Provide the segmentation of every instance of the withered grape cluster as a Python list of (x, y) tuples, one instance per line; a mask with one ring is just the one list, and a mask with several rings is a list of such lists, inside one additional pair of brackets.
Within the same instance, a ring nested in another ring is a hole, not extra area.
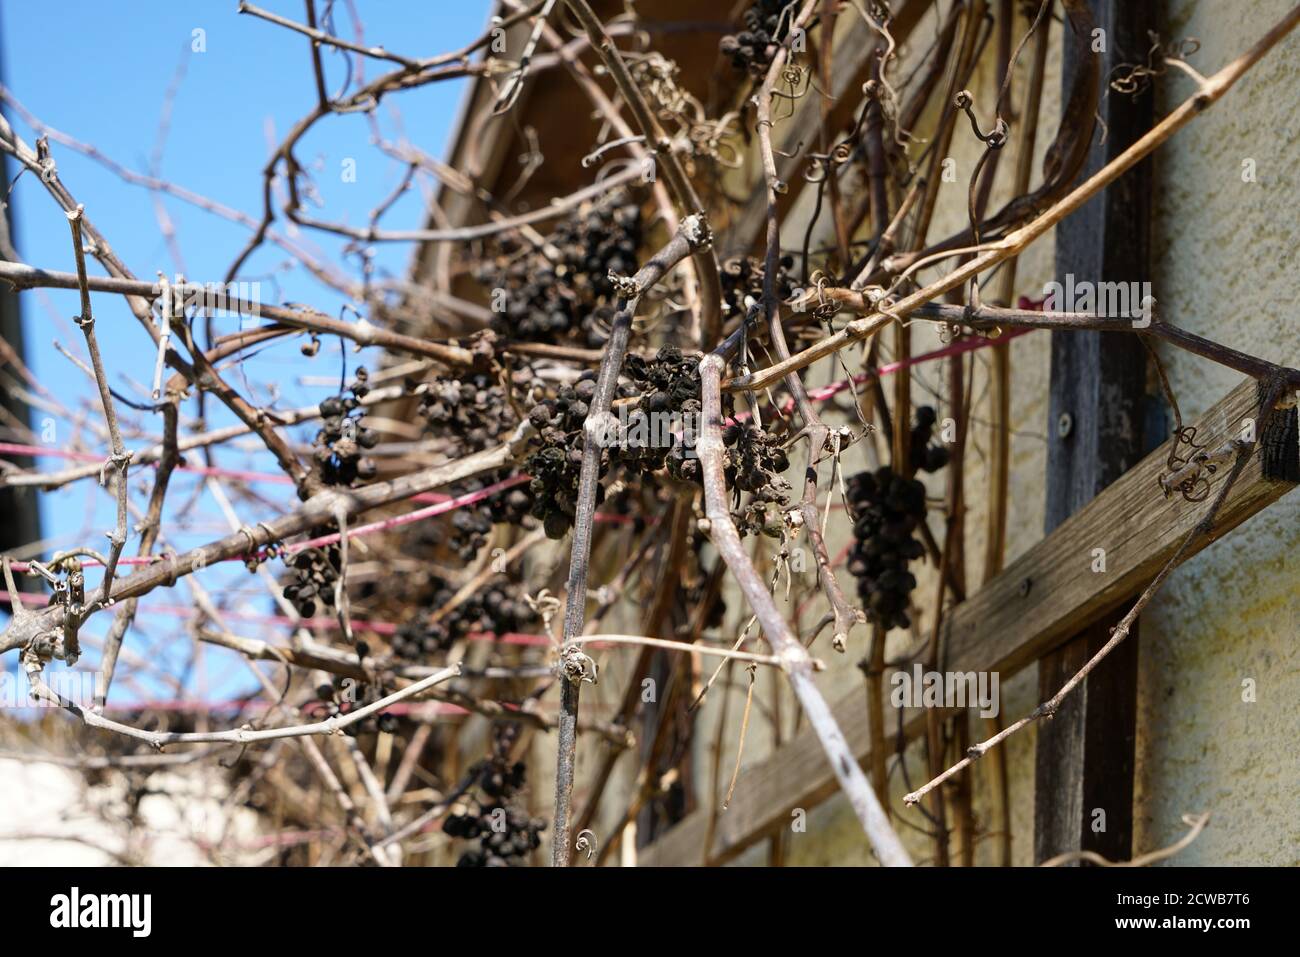
[(426, 422), (426, 430), (447, 443), (448, 458), (459, 458), (485, 449), (496, 443), (517, 423), (504, 387), (487, 372), (474, 372), (459, 378), (435, 378), (427, 383), (427, 387), (420, 399), (419, 412)]
[(478, 845), (461, 854), (456, 866), (475, 867), (521, 866), (526, 863), (526, 855), (539, 846), (546, 823), (544, 819), (531, 817), (519, 807), (518, 797), (526, 782), (526, 765), (522, 762), (509, 762), (509, 748), (517, 733), (516, 726), (508, 726), (498, 731), (491, 756), (471, 769), (475, 779), (477, 811), (449, 815), (443, 822), (443, 831), (451, 837), (478, 841)]
[[(283, 596), (293, 604), (299, 615), (305, 618), (312, 618), (317, 614), (318, 606), (327, 611), (333, 610), (335, 584), (339, 576), (340, 560), (339, 545), (335, 543), (326, 546), (304, 549), (293, 554), (286, 560), (292, 573), (292, 580), (283, 589)], [(310, 538), (321, 537), (335, 530), (328, 527), (313, 529), (309, 534)]]
[(639, 405), (645, 412), (680, 412), (688, 402), (699, 402), (701, 390), (699, 371), (700, 355), (685, 354), (676, 346), (664, 345), (651, 360), (635, 353), (628, 353), (624, 363), (624, 373), (641, 388), (643, 394)]
[[(542, 521), (547, 536), (553, 539), (562, 539), (574, 522), (583, 446), (583, 427), (596, 386), (596, 372), (587, 369), (572, 386), (561, 386), (552, 397), (541, 398), (529, 411), (529, 421), (539, 431), (535, 441), (540, 445), (528, 457), (524, 467), (532, 477), (528, 487), (532, 498), (531, 514)], [(597, 502), (603, 500), (603, 489), (597, 488)]]
[[(917, 583), (907, 568), (908, 563), (922, 556), (925, 549), (913, 533), (926, 517), (925, 488), (921, 482), (898, 475), (886, 466), (874, 472), (859, 473), (847, 481), (848, 496), (854, 519), (854, 542), (849, 555), (849, 570), (858, 579), (860, 596), (869, 619), (885, 628), (909, 626), (908, 598)], [(937, 416), (933, 406), (918, 407), (910, 434), (910, 463), (913, 469), (934, 472), (945, 466), (950, 458), (949, 450), (931, 441)]]
[(913, 534), (926, 515), (925, 487), (921, 482), (898, 474), (886, 466), (872, 472), (862, 472), (850, 477), (847, 484), (848, 498), (854, 520), (854, 541), (849, 554), (848, 569), (858, 579), (858, 592), (868, 619), (886, 629), (909, 626), (908, 599), (917, 581), (907, 569), (908, 562), (920, 557), (925, 549)]
[(392, 652), (397, 657), (411, 662), (424, 663), (435, 653), (448, 650), (457, 641), (474, 633), (493, 633), (498, 635), (521, 631), (536, 622), (536, 614), (522, 597), (522, 584), (502, 575), (470, 596), (439, 621), (433, 621), (433, 610), (446, 607), (458, 589), (441, 578), (433, 577), (427, 593), (427, 599), (416, 615), (399, 627), (391, 641)]
[(346, 393), (328, 397), (318, 405), (323, 424), (313, 440), (313, 456), (323, 485), (353, 487), (358, 480), (366, 481), (376, 476), (377, 468), (373, 460), (364, 455), (364, 451), (374, 448), (380, 438), (377, 432), (364, 426), (360, 409), (362, 400), (369, 391), (367, 369), (359, 367)]
[(751, 423), (734, 423), (723, 429), (722, 438), (726, 448), (725, 473), (728, 487), (750, 494), (751, 498), (737, 518), (737, 528), (742, 535), (754, 530), (773, 537), (780, 537), (784, 527), (783, 514), (789, 503), (790, 484), (780, 475), (788, 468), (789, 463), (780, 439)]
[[(306, 713), (316, 721), (338, 716), (343, 716), (377, 701), (383, 696), (379, 684), (368, 682), (359, 682), (336, 675), (331, 681), (323, 682), (316, 689), (317, 703), (306, 708)], [(399, 716), (390, 710), (351, 723), (342, 730), (344, 734), (355, 738), (362, 733), (384, 732), (396, 733), (400, 724)], [(364, 642), (358, 642), (358, 656), (363, 659), (370, 651)]]
[(625, 359), (623, 371), (640, 394), (637, 406), (626, 418), (627, 429), (618, 445), (611, 450), (613, 460), (646, 473), (657, 471), (668, 464), (677, 469), (691, 454), (684, 441), (687, 430), (698, 436), (701, 408), (701, 390), (698, 355), (683, 354), (677, 346), (665, 345), (650, 360), (630, 352)]
[(777, 44), (788, 35), (794, 11), (787, 12), (795, 0), (758, 0), (743, 12), (741, 21), (743, 28), (738, 34), (724, 36), (720, 42), (720, 51), (730, 58), (733, 65), (737, 70), (747, 70), (757, 78), (765, 73), (776, 51)]
[[(678, 348), (667, 344), (651, 360), (629, 353), (623, 366), (634, 392), (641, 393), (636, 410), (626, 417), (625, 442), (611, 452), (613, 460), (648, 473), (664, 468), (675, 479), (699, 485), (704, 476), (695, 444), (703, 427), (698, 355), (685, 354)], [(724, 470), (728, 489), (750, 493), (749, 501), (736, 517), (741, 535), (756, 529), (779, 537), (783, 511), (788, 504), (789, 484), (780, 476), (790, 465), (780, 439), (751, 423), (733, 423), (723, 428)], [(655, 440), (647, 447), (634, 445), (639, 420), (648, 423), (643, 431)], [(732, 417), (731, 396), (723, 396), (723, 417)]]
[(492, 292), (493, 330), (512, 339), (543, 342), (578, 341), (594, 348), (604, 345), (617, 298), (608, 274), (631, 275), (637, 271), (637, 253), (642, 241), (642, 218), (640, 206), (623, 190), (599, 202), (585, 205), (558, 223), (546, 242), (559, 256), (549, 256), (520, 237), (504, 236), (491, 242), (471, 269), (476, 282)]
[[(459, 507), (451, 513), (452, 534), (449, 543), (463, 562), (471, 562), (486, 543), (494, 525), (499, 524), (527, 527), (531, 525), (530, 518), (532, 499), (527, 490), (527, 484), (500, 490), (473, 504)], [(511, 469), (501, 469), (450, 485), (450, 492), (454, 497), (471, 494), (510, 477)]]
[[(506, 389), (487, 372), (478, 372), (459, 379), (437, 378), (431, 381), (421, 398), (419, 411), (426, 421), (426, 430), (446, 443), (445, 453), (450, 458), (459, 458), (487, 449), (503, 440), (517, 423)], [(522, 525), (528, 516), (532, 502), (525, 487), (515, 487), (498, 492), (478, 502), (453, 510), (450, 519), (452, 533), (447, 542), (463, 562), (471, 562), (486, 543), (494, 524)], [(509, 477), (511, 470), (503, 469), (452, 484), (448, 492), (455, 497), (473, 493)], [(514, 377), (515, 385), (526, 391), (532, 377), (530, 370), (519, 370)]]

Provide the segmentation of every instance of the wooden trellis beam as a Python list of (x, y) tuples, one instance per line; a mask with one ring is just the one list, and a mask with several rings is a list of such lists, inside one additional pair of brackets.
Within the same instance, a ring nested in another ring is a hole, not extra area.
[[(944, 631), (948, 671), (998, 671), (1003, 681), (1133, 597), (1167, 560), (1205, 512), (1205, 502), (1188, 502), (1176, 491), (1166, 497), (1161, 485), (1172, 440), (1160, 446), (967, 600), (950, 611)], [(788, 825), (792, 808), (810, 809), (836, 792), (836, 780), (811, 731), (805, 729), (763, 762), (741, 771), (730, 809), (718, 814), (712, 847), (705, 847), (709, 808), (698, 809), (638, 856), (646, 867), (726, 862), (776, 828)], [(1194, 553), (1294, 489), (1294, 482), (1265, 476), (1261, 454), (1255, 453), (1218, 514), (1212, 537), (1195, 543)], [(1210, 452), (1254, 429), (1257, 412), (1256, 383), (1248, 378), (1196, 421), (1197, 438)], [(864, 696), (858, 690), (845, 696), (832, 710), (857, 760), (866, 765), (870, 752)], [(906, 708), (902, 714), (904, 735), (910, 739), (925, 726), (922, 711)], [(1293, 470), (1297, 455), (1294, 410), (1290, 411), (1283, 455)], [(1092, 572), (1093, 548), (1106, 548), (1106, 572)], [(1224, 472), (1209, 477), (1212, 489)], [(1273, 436), (1262, 436), (1260, 445), (1268, 445)]]

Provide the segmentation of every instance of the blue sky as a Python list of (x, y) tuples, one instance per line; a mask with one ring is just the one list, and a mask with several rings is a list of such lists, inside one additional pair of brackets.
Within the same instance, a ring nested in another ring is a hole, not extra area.
[[(313, 107), (316, 99), (307, 38), (237, 11), (235, 0), (191, 0), (184, 2), (1, 2), (4, 82), (25, 108), (44, 123), (95, 147), (122, 165), (148, 173), (168, 87), (178, 82), (158, 176), (255, 217), (261, 216), (261, 173), (272, 144)], [(405, 169), (373, 148), (364, 115), (327, 116), (295, 150), (325, 204), (313, 214), (358, 225), (398, 185)], [(65, 147), (52, 145), (61, 178), (136, 277), (174, 276), (180, 268), (160, 228), (153, 194)], [(414, 58), (461, 47), (484, 30), (488, 0), (355, 0), (366, 41)], [(54, 340), (80, 355), (85, 347), (71, 318), (78, 310), (76, 293), (51, 290), (21, 295), (29, 366), (69, 408), (95, 409), (91, 380), (55, 349)], [(305, 359), (294, 340), (276, 344), (246, 361), (234, 381), (255, 385), (257, 401), (284, 409), (320, 400), (333, 389), (300, 382), (302, 376), (338, 376), (339, 343), (326, 340), (315, 360)], [(249, 236), (247, 229), (171, 198), (162, 197), (190, 281), (219, 283)], [(462, 81), (434, 84), (384, 100), (377, 114), (386, 139), (407, 139), (427, 152), (443, 156), (464, 88)], [(51, 270), (74, 271), (67, 220), (37, 180), (25, 174), (13, 190), (17, 248), (26, 263)], [(126, 395), (152, 378), (153, 345), (121, 299), (96, 294), (93, 303), (109, 381)], [(44, 536), (102, 546), (114, 513), (107, 495), (82, 482), (40, 497)], [(343, 298), (291, 263), (283, 250), (267, 243), (245, 266), (239, 278), (260, 283), (263, 300), (305, 302), (337, 315)], [(180, 548), (220, 536), (219, 515), (210, 498), (187, 510), (198, 479), (174, 480), (169, 521), (201, 514), (194, 531), (174, 539)], [(139, 643), (169, 667), (184, 667), (191, 645), (172, 621), (144, 613)], [(255, 581), (237, 565), (204, 571), (204, 587), (265, 609)], [(414, 187), (387, 213), (385, 227), (416, 228), (423, 224), (423, 190)], [(409, 266), (412, 246), (383, 243), (374, 249), (377, 272), (401, 276)], [(246, 446), (219, 451), (218, 465), (269, 471), (269, 457)], [(327, 85), (334, 94), (350, 79), (343, 56), (326, 50)], [(344, 241), (314, 232), (296, 237), (338, 263)], [(288, 499), (277, 486), (260, 486), (268, 500), (263, 514), (241, 503), (241, 519), (256, 522)], [(264, 0), (258, 5), (296, 21), (304, 16), (301, 1)], [(341, 0), (331, 6), (337, 33), (353, 37), (350, 8)], [(156, 434), (159, 417), (118, 409), (124, 420)], [(56, 420), (54, 447), (71, 448), (72, 425)], [(210, 427), (234, 421), (220, 404), (208, 401)], [(9, 120), (30, 146), (37, 135), (10, 109)], [(368, 59), (363, 66), (367, 82), (394, 65)], [(138, 469), (132, 482), (141, 503), (151, 474)], [(147, 601), (186, 604), (184, 588)], [(218, 335), (240, 327), (236, 316), (217, 320)], [(345, 182), (341, 171), (346, 160), (355, 160), (355, 182)], [(109, 616), (100, 614), (85, 633), (101, 634)], [(355, 257), (341, 263), (354, 278), (360, 278)], [(368, 357), (349, 352), (349, 371)], [(39, 460), (46, 471), (60, 466), (60, 459)], [(264, 389), (269, 382), (279, 390), (274, 400)], [(329, 0), (317, 0), (318, 11), (331, 9)], [(45, 413), (33, 417), (38, 433)]]

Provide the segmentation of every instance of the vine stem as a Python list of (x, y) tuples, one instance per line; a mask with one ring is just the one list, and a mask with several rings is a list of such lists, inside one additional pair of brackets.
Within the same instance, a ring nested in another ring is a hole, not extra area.
[[(76, 263), (77, 283), (80, 293), (81, 313), (75, 320), (84, 335), (110, 438), (110, 456), (105, 466), (101, 468), (100, 481), (103, 485), (105, 471), (111, 465), (117, 472), (116, 502), (117, 515), (115, 529), (108, 534), (110, 545), (98, 601), (102, 605), (108, 603), (118, 562), (125, 545), (127, 536), (127, 477), (130, 458), (124, 447), (110, 389), (106, 377), (96, 334), (87, 281), (86, 266), (81, 227), (85, 207), (79, 205), (67, 213)], [(80, 621), (72, 621), (73, 633), (79, 627)], [(68, 651), (75, 651), (75, 637), (72, 646)]]
[(726, 361), (716, 352), (704, 357), (700, 365), (703, 419), (697, 450), (702, 469), (708, 533), (720, 556), (736, 578), (755, 615), (774, 654), (783, 661), (783, 670), (822, 746), (841, 787), (863, 827), (878, 859), (887, 866), (910, 866), (911, 861), (852, 752), (829, 707), (811, 678), (812, 660), (780, 612), (742, 544), (728, 507), (723, 459), (724, 446), (721, 434), (721, 375)]
[(695, 251), (711, 246), (711, 233), (701, 213), (686, 217), (669, 243), (657, 252), (631, 279), (619, 279), (623, 292), (601, 363), (583, 431), (583, 451), (575, 513), (562, 644), (560, 655), (561, 686), (552, 863), (557, 867), (568, 867), (570, 860), (569, 819), (574, 777), (580, 684), (588, 679), (577, 639), (584, 627), (593, 524), (603, 443), (617, 423), (610, 411), (630, 338), (632, 319), (642, 294)]
[[(601, 633), (573, 639), (574, 644), (598, 643), (609, 644), (629, 644), (688, 652), (695, 655), (711, 656), (779, 667), (783, 665), (783, 661), (776, 656), (760, 654), (725, 648), (644, 636), (620, 634), (607, 634)], [(825, 663), (817, 659), (812, 659), (811, 664), (813, 670), (820, 671), (825, 669)]]
[(470, 350), (394, 332), (363, 320), (355, 323), (337, 319), (311, 309), (278, 306), (240, 298), (229, 287), (190, 283), (163, 284), (126, 277), (89, 277), (42, 269), (23, 263), (2, 262), (0, 266), (0, 278), (17, 291), (35, 288), (79, 288), (83, 282), (89, 290), (149, 300), (160, 299), (168, 292), (174, 306), (194, 297), (210, 303), (215, 296), (217, 304), (239, 315), (262, 318), (303, 330), (344, 337), (362, 346), (377, 346), (439, 361), (454, 367), (463, 368), (473, 365), (474, 357)]
[[(819, 523), (818, 507), (818, 468), (826, 453), (831, 432), (820, 417), (798, 373), (792, 371), (784, 380), (798, 408), (808, 446), (803, 488), (798, 512), (815, 557), (819, 581), (830, 610), (827, 617), (833, 623), (832, 645), (837, 651), (844, 652), (852, 627), (865, 622), (865, 614), (849, 602), (833, 571), (828, 550)], [(767, 189), (766, 236), (762, 300), (771, 342), (779, 360), (789, 359), (790, 353), (782, 325), (775, 284), (780, 262), (780, 226), (777, 207), (779, 195), (788, 188), (778, 178), (771, 134), (774, 125), (771, 106), (777, 79), (782, 75), (789, 56), (789, 46), (783, 44), (775, 54), (756, 97), (758, 137)], [(818, 6), (819, 0), (806, 0), (789, 31), (792, 36), (807, 26)]]
[(244, 744), (286, 738), (338, 734), (351, 725), (460, 674), (460, 664), (456, 663), (368, 705), (342, 715), (337, 715), (320, 722), (285, 727), (262, 729), (238, 728), (215, 732), (151, 732), (114, 721), (95, 712), (86, 710), (50, 689), (43, 681), (39, 664), (25, 657), (24, 664), (34, 697), (58, 706), (77, 716), (88, 726), (111, 731), (144, 741), (159, 749), (173, 744), (226, 743)]
[[(526, 430), (521, 428), (509, 443), (450, 462), (415, 472), (403, 477), (344, 492), (321, 491), (284, 516), (197, 547), (182, 554), (155, 561), (134, 574), (116, 581), (108, 598), (111, 603), (147, 594), (157, 588), (173, 585), (178, 578), (189, 575), (216, 562), (256, 553), (259, 549), (312, 528), (333, 518), (338, 498), (344, 496), (349, 517), (377, 507), (407, 499), (423, 492), (511, 464), (521, 449)], [(23, 618), (15, 616), (0, 634), (0, 653), (40, 643), (43, 635), (62, 626), (65, 610), (64, 605), (53, 605)], [(100, 610), (92, 604), (87, 613)]]
[(913, 313), (913, 317), (967, 326), (979, 331), (1044, 329), (1067, 331), (1091, 330), (1125, 332), (1161, 339), (1173, 346), (1257, 379), (1281, 374), (1290, 388), (1300, 387), (1300, 370), (1282, 366), (1188, 331), (1165, 321), (1153, 307), (1148, 314), (1129, 318), (1097, 315), (1093, 313), (1027, 310), (986, 306), (970, 309), (963, 305), (930, 303), (921, 306)]

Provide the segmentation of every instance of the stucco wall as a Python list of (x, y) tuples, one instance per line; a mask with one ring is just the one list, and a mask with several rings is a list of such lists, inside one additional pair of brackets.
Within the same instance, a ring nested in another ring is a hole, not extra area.
[[(1140, 661), (1135, 843), (1142, 848), (1169, 843), (1183, 832), (1179, 817), (1189, 811), (1212, 811), (1212, 825), (1178, 860), (1184, 864), (1297, 864), (1300, 860), (1300, 749), (1300, 651), (1300, 586), (1296, 556), (1300, 541), (1300, 496), (1292, 493), (1193, 559), (1173, 576), (1143, 620)], [(1295, 264), (1300, 235), (1300, 195), (1296, 172), (1300, 131), (1300, 38), (1293, 35), (1259, 63), (1223, 100), (1178, 135), (1155, 159), (1154, 290), (1172, 323), (1290, 366), (1300, 365)], [(1203, 43), (1195, 61), (1208, 74), (1245, 50), (1290, 8), (1288, 0), (1267, 0), (1237, 7), (1244, 15), (1225, 16), (1225, 4), (1171, 1), (1166, 21), (1169, 36), (1195, 36)], [(1231, 371), (1172, 349), (1160, 349), (1185, 415), (1197, 415), (1241, 380)], [(1158, 108), (1167, 110), (1190, 91), (1190, 80), (1179, 78), (1163, 87)], [(1257, 701), (1242, 701), (1242, 681), (1255, 680)], [(1254, 159), (1256, 182), (1243, 182), (1243, 160)]]

